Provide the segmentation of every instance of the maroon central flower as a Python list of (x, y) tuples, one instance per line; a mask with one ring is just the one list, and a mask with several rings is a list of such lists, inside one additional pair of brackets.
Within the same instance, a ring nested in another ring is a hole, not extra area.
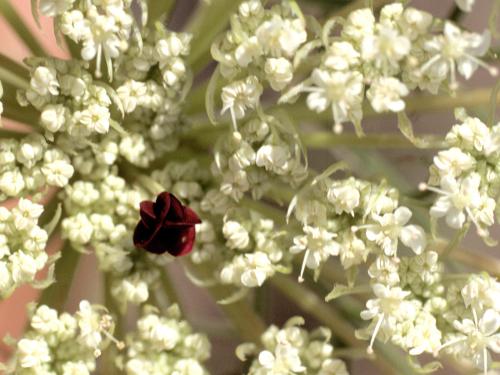
[(162, 254), (166, 252), (174, 256), (180, 256), (188, 254), (192, 250), (195, 239), (195, 225), (202, 222), (192, 209), (183, 205), (175, 196), (168, 192), (163, 192), (157, 196), (156, 202), (148, 201), (141, 202), (140, 207), (140, 212), (141, 220), (137, 225), (135, 229), (133, 238), (135, 246), (156, 254)]

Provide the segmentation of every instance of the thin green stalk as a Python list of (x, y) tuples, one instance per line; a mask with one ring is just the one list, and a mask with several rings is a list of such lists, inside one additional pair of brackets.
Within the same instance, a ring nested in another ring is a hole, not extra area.
[(162, 291), (167, 295), (168, 299), (171, 304), (178, 304), (180, 311), (184, 313), (182, 306), (181, 300), (176, 290), (173, 285), (170, 277), (167, 273), (167, 269), (163, 267), (160, 270), (160, 280)]
[(7, 21), (12, 28), (23, 41), (33, 54), (37, 56), (46, 56), (47, 54), (39, 42), (30, 30), (14, 8), (11, 4), (9, 0), (0, 0), (0, 12)]
[(19, 132), (15, 130), (3, 128), (0, 128), (0, 139), (20, 139), (28, 135), (30, 133), (23, 132)]
[(174, 4), (175, 6), (175, 1), (171, 0), (148, 0), (148, 24), (153, 25), (156, 21), (161, 20), (162, 17), (168, 18), (168, 17), (173, 9)]
[(194, 34), (191, 46), (191, 53), (188, 58), (188, 64), (192, 67), (193, 71), (198, 72), (207, 65), (211, 58), (210, 53), (211, 45), (216, 36), (226, 28), (229, 22), (230, 17), (243, 0), (212, 0), (209, 2), (205, 1), (200, 3), (195, 13), (191, 18), (185, 30)]
[[(243, 341), (252, 342), (256, 344), (260, 342), (260, 337), (266, 328), (265, 324), (261, 319), (245, 300), (241, 300), (234, 303), (226, 305), (218, 305), (236, 330)], [(186, 261), (185, 264), (193, 275), (202, 280), (212, 279), (214, 270), (210, 265), (205, 264), (201, 266), (196, 265), (189, 261)], [(207, 289), (215, 300), (219, 301), (234, 293), (234, 289), (230, 287), (218, 284), (207, 286)]]
[(10, 82), (3, 83), (4, 91), (4, 95), (1, 100), (3, 104), (4, 110), (1, 116), (12, 120), (26, 124), (34, 125), (38, 124), (39, 120), (39, 114), (34, 108), (30, 107), (23, 107), (18, 104), (16, 98), (16, 92), (19, 87), (13, 86)]
[[(488, 88), (484, 89), (477, 89), (462, 91), (458, 96), (442, 95), (431, 95), (429, 94), (412, 96), (406, 100), (406, 112), (409, 114), (422, 111), (431, 112), (449, 110), (458, 107), (464, 107), (469, 108), (488, 105), (490, 103), (491, 89)], [(311, 112), (302, 100), (294, 104), (283, 104), (270, 107), (266, 112), (271, 112), (277, 110), (285, 110), (290, 117), (294, 118), (296, 122), (305, 121), (311, 122)], [(383, 113), (376, 113), (367, 102), (363, 107), (363, 114), (364, 118), (387, 115)], [(320, 121), (333, 122), (331, 114), (328, 110), (319, 114), (315, 114), (314, 118)], [(496, 103), (500, 102), (498, 97)]]
[[(364, 149), (376, 148), (377, 149), (414, 149), (415, 146), (406, 138), (399, 133), (380, 133), (368, 134), (364, 137), (359, 137), (355, 134), (349, 133), (336, 134), (331, 131), (315, 131), (313, 132), (305, 132), (300, 136), (305, 147), (312, 149), (325, 149), (337, 146), (346, 146)], [(230, 124), (220, 124), (215, 126), (210, 123), (205, 125), (199, 125), (181, 134), (181, 139), (187, 142), (194, 142), (202, 146), (212, 146), (218, 138), (228, 130)], [(421, 135), (420, 138), (424, 138), (430, 142), (430, 148), (442, 148), (441, 142), (438, 138), (431, 135)]]
[(27, 68), (8, 57), (0, 53), (0, 81), (9, 83), (14, 86), (18, 88), (27, 88), (29, 85), (29, 73)]
[[(413, 148), (415, 147), (409, 140), (398, 133), (385, 133), (368, 134), (364, 137), (359, 137), (355, 134), (349, 133), (336, 134), (330, 131), (320, 131), (302, 134), (302, 141), (307, 148), (318, 149), (327, 148), (341, 145), (359, 148), (394, 149), (400, 148), (404, 149)], [(420, 137), (430, 141), (430, 148), (441, 148), (441, 141), (432, 136), (420, 136)]]
[[(112, 288), (112, 276), (108, 273), (104, 273), (104, 304), (113, 318), (115, 325), (113, 336), (119, 340), (124, 339), (124, 331), (122, 315), (120, 312), (116, 302), (111, 292)], [(100, 358), (100, 370), (102, 373), (112, 375), (119, 374), (119, 371), (115, 364), (115, 360), (118, 350), (118, 349), (112, 342)]]
[(39, 298), (37, 303), (47, 305), (61, 312), (65, 309), (64, 308), (78, 263), (81, 254), (72, 248), (68, 242), (65, 242), (61, 250), (61, 258), (57, 260), (55, 267), (55, 271), (54, 275), (55, 279), (55, 283), (44, 289)]
[(487, 124), (491, 127), (495, 123), (496, 111), (497, 104), (499, 100), (498, 98), (500, 90), (500, 79), (498, 79), (495, 85), (492, 90), (490, 100), (490, 110), (488, 115)]

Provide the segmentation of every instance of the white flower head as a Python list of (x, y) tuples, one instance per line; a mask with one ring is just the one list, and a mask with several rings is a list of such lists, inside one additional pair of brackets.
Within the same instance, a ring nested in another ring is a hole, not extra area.
[(494, 67), (488, 65), (478, 58), (485, 54), (490, 46), (491, 38), (489, 31), (485, 31), (483, 35), (462, 31), (452, 23), (447, 21), (444, 25), (444, 34), (433, 38), (425, 43), (424, 49), (434, 55), (428, 61), (421, 66), (419, 74), (423, 74), (429, 70), (431, 74), (437, 78), (441, 77), (443, 80), (448, 74), (450, 77), (450, 85), (453, 90), (457, 87), (456, 70), (465, 78), (469, 79), (479, 65), (485, 68), (494, 76), (498, 75), (498, 70)]
[(303, 274), (306, 266), (311, 269), (315, 269), (330, 256), (335, 256), (339, 254), (340, 248), (339, 244), (332, 239), (336, 237), (336, 234), (330, 232), (326, 229), (320, 227), (304, 226), (303, 230), (305, 234), (297, 236), (293, 239), (294, 244), (289, 250), (294, 254), (304, 251), (305, 253), (299, 278), (299, 282), (303, 280)]
[(307, 104), (310, 109), (316, 112), (323, 112), (330, 108), (332, 112), (336, 129), (342, 129), (341, 123), (348, 121), (355, 122), (361, 120), (361, 105), (363, 97), (363, 78), (362, 74), (356, 71), (343, 71), (331, 72), (320, 69), (315, 69), (311, 76), (311, 80), (312, 86), (303, 89), (311, 93), (307, 96)]
[(379, 245), (387, 256), (391, 256), (395, 255), (397, 251), (398, 239), (402, 241), (404, 245), (410, 247), (416, 254), (420, 254), (425, 248), (427, 243), (425, 233), (421, 227), (414, 225), (407, 225), (412, 215), (411, 211), (405, 207), (399, 207), (393, 213), (389, 213), (382, 215), (373, 215), (373, 218), (378, 224), (355, 227), (352, 229), (356, 231), (366, 227), (366, 235), (369, 240), (375, 242)]

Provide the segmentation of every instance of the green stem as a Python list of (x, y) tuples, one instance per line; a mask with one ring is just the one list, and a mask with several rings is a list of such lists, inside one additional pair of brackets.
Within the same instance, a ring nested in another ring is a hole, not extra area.
[[(112, 275), (109, 273), (104, 273), (104, 302), (115, 323), (115, 327), (113, 335), (119, 340), (124, 339), (124, 330), (122, 318), (122, 315), (111, 292), (112, 288)], [(118, 349), (112, 342), (109, 347), (104, 351), (103, 355), (100, 359), (101, 369), (102, 373), (114, 375), (119, 373), (114, 361), (116, 357)]]
[[(260, 343), (260, 337), (266, 328), (265, 324), (245, 300), (240, 301), (227, 305), (218, 305), (232, 324), (240, 336), (242, 340), (255, 343)], [(203, 280), (213, 277), (214, 270), (209, 264), (196, 265), (186, 260), (186, 265), (195, 276)], [(235, 291), (231, 288), (220, 284), (216, 284), (207, 288), (210, 293), (215, 300), (222, 300)]]
[(172, 10), (174, 5), (175, 5), (175, 1), (171, 0), (148, 0), (148, 25), (152, 25), (163, 17), (167, 18)]
[(47, 305), (61, 312), (65, 309), (64, 308), (78, 263), (81, 254), (73, 249), (68, 242), (65, 242), (61, 250), (61, 258), (57, 260), (55, 267), (55, 283), (44, 290), (38, 300), (38, 303)]
[(11, 84), (17, 88), (25, 88), (29, 87), (29, 73), (26, 68), (10, 58), (0, 53), (0, 81)]
[(23, 41), (33, 54), (37, 56), (46, 56), (47, 54), (38, 41), (14, 8), (10, 3), (9, 0), (0, 0), (0, 12), (7, 21), (12, 28)]
[(243, 0), (212, 0), (209, 2), (200, 2), (198, 8), (193, 16), (190, 20), (187, 26), (186, 31), (193, 33), (193, 39), (191, 45), (191, 53), (188, 58), (188, 62), (194, 72), (200, 71), (211, 60), (210, 51), (211, 45), (216, 36), (227, 27), (230, 17)]
[(160, 280), (162, 291), (167, 295), (168, 301), (172, 304), (177, 304), (182, 313), (185, 312), (182, 306), (181, 300), (177, 292), (172, 283), (171, 277), (167, 274), (168, 270), (164, 268), (160, 268)]
[[(406, 100), (406, 112), (409, 113), (425, 111), (430, 112), (448, 110), (458, 107), (466, 107), (468, 108), (486, 105), (490, 102), (491, 91), (490, 87), (485, 89), (478, 89), (462, 91), (459, 95), (455, 96), (443, 95), (432, 95), (428, 94), (422, 95), (415, 95)], [(277, 110), (285, 110), (289, 116), (298, 122), (303, 121), (311, 121), (312, 112), (307, 107), (303, 100), (293, 104), (283, 104), (270, 107), (266, 112), (271, 112)], [(386, 115), (388, 113), (378, 113), (373, 110), (367, 102), (363, 107), (363, 112), (364, 118)], [(333, 122), (330, 111), (326, 111), (313, 116), (318, 120), (326, 122)], [(498, 97), (497, 104), (500, 100)]]
[[(336, 134), (332, 132), (322, 131), (314, 132), (302, 134), (302, 140), (305, 146), (314, 149), (319, 149), (332, 147), (340, 145), (349, 146), (360, 148), (370, 148), (384, 149), (404, 148), (402, 149), (414, 148), (414, 145), (406, 138), (397, 133), (385, 133), (369, 134), (364, 137), (359, 137), (355, 134), (344, 133), (340, 134)], [(425, 138), (431, 142), (430, 148), (441, 148), (441, 141), (432, 136), (420, 136), (421, 138)]]
[[(14, 101), (9, 97), (1, 99), (4, 105), (4, 111), (1, 117), (3, 117), (19, 122), (30, 125), (34, 125), (36, 126), (39, 122), (39, 114), (33, 108), (27, 107), (22, 107)], [(7, 88), (10, 92), (11, 87), (9, 87), (10, 85), (6, 84)], [(6, 90), (5, 93), (9, 93)]]

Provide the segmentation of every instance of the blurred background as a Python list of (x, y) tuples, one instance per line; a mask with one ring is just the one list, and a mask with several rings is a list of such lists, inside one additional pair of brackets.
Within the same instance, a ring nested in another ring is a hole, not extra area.
[[(357, 176), (369, 179), (386, 178), (390, 181), (397, 181), (408, 193), (416, 192), (417, 183), (427, 180), (427, 169), (432, 159), (433, 152), (414, 149), (389, 150), (351, 150), (337, 146), (328, 149), (310, 152), (310, 161), (314, 169), (321, 170), (336, 160), (347, 160)], [(220, 375), (241, 374), (241, 364), (234, 355), (234, 348), (239, 342), (234, 331), (225, 319), (219, 308), (205, 291), (193, 285), (184, 275), (180, 264), (174, 262), (168, 267), (179, 293), (187, 318), (197, 330), (207, 333), (211, 338), (213, 347), (209, 368), (213, 374)], [(431, 12), (435, 16), (446, 18), (452, 17), (463, 27), (472, 31), (482, 32), (487, 26), (493, 0), (477, 0), (472, 12), (468, 14), (458, 13), (453, 0), (418, 0), (409, 2), (411, 6)], [(67, 310), (74, 311), (82, 298), (97, 303), (103, 300), (102, 281), (98, 272), (94, 255), (82, 255), (71, 289)], [(10, 335), (16, 338), (21, 337), (26, 321), (26, 305), (37, 298), (37, 291), (29, 287), (21, 287), (8, 300), (0, 302), (0, 336)], [(259, 311), (267, 323), (280, 325), (293, 315), (305, 315), (308, 326), (314, 327), (318, 324), (268, 284), (258, 291)], [(453, 109), (427, 108), (409, 113), (417, 133), (444, 135), (454, 122)], [(65, 50), (57, 46), (53, 33), (51, 20), (42, 18), (40, 30), (32, 19), (29, 0), (10, 0), (26, 24), (35, 34), (44, 48), (54, 56), (61, 58), (69, 57)], [(31, 53), (10, 28), (0, 14), (0, 52), (20, 62)], [(488, 90), (496, 83), (486, 71), (479, 69), (470, 81), (462, 85), (461, 90), (472, 90), (473, 95), (489, 95)], [(180, 31), (197, 5), (197, 0), (179, 0), (169, 22), (169, 27)], [(305, 13), (322, 15), (330, 13), (333, 9), (349, 5), (349, 1), (321, 0), (299, 1)], [(396, 116), (376, 116), (364, 120), (365, 132), (397, 132)], [(499, 258), (500, 254), (497, 248), (487, 248), (472, 234), (465, 239), (464, 247), (474, 252), (472, 257), (487, 253)], [(351, 374), (384, 374), (366, 359), (348, 361)], [(10, 354), (10, 348), (0, 342), (0, 360), (6, 360)], [(472, 108), (476, 114), (486, 113), (485, 102)], [(451, 367), (435, 374), (458, 374)], [(60, 241), (56, 239), (50, 246), (49, 251), (55, 251)], [(386, 167), (382, 171), (373, 160), (383, 162)], [(490, 266), (500, 274), (500, 266), (494, 263)], [(7, 126), (23, 126), (11, 122), (5, 121)], [(499, 51), (498, 39), (492, 49)], [(342, 347), (342, 342), (334, 342), (336, 347)], [(499, 233), (493, 235), (498, 238)]]

